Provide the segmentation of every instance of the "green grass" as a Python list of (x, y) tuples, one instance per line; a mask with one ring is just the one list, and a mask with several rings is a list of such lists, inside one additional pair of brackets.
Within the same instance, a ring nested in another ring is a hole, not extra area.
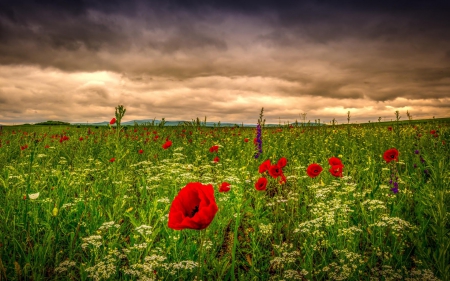
[[(2, 127), (0, 153), (0, 280), (292, 280), (407, 280), (450, 280), (450, 187), (450, 122), (446, 120), (430, 120), (424, 123), (393, 122), (393, 131), (388, 131), (385, 123), (371, 123), (366, 125), (263, 128), (263, 155), (254, 160), (254, 128), (162, 127), (138, 126), (118, 133), (107, 127), (94, 128), (69, 126)], [(178, 232), (167, 227), (167, 217), (171, 202), (180, 189), (190, 182), (212, 183), (216, 191), (215, 196), (219, 210), (209, 227), (201, 231), (186, 229)], [(285, 156), (289, 162), (283, 170), (287, 178), (286, 185), (258, 172), (259, 164), (268, 159), (274, 162)], [(328, 158), (338, 156), (345, 166), (343, 178), (335, 178), (329, 172)], [(400, 150), (399, 163), (386, 163), (381, 155), (392, 146)], [(318, 178), (309, 178), (305, 170), (310, 163), (319, 163), (324, 169)], [(253, 185), (261, 175), (269, 179), (268, 190), (258, 192)], [(232, 189), (227, 193), (218, 193), (218, 186), (225, 181), (231, 183)], [(399, 184), (399, 193), (393, 194), (389, 182), (392, 176)], [(168, 150), (161, 149), (166, 137), (174, 142)], [(216, 144), (220, 145), (218, 153), (210, 153), (209, 148)], [(438, 130), (438, 137), (431, 136), (429, 130)], [(38, 193), (39, 197), (33, 200), (27, 195)], [(59, 142), (62, 133), (70, 139)], [(215, 155), (220, 158), (219, 164), (212, 161)]]

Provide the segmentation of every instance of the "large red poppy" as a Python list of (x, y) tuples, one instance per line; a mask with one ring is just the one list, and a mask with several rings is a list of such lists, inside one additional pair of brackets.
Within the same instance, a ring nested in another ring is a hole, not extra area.
[(269, 159), (265, 161), (259, 166), (259, 173), (263, 173), (268, 170), (269, 170), (269, 169), (271, 165), (270, 159)]
[(336, 177), (342, 177), (342, 176), (344, 165), (340, 164), (336, 165), (333, 165), (329, 170), (332, 175)]
[(330, 157), (328, 161), (331, 166), (340, 165), (342, 165), (342, 163), (340, 159), (336, 157)]
[(273, 177), (273, 178), (277, 178), (283, 174), (281, 167), (277, 164), (275, 165), (271, 165), (269, 169), (269, 175)]
[(384, 160), (388, 163), (394, 160), (398, 162), (398, 158), (399, 154), (398, 150), (396, 148), (392, 148), (387, 150), (386, 150), (383, 155)]
[(168, 227), (177, 230), (185, 229), (185, 228), (201, 230), (209, 226), (216, 214), (218, 210), (214, 195), (214, 189), (211, 184), (205, 185), (198, 182), (192, 182), (194, 183), (189, 183), (179, 191), (178, 195), (173, 200), (170, 208), (168, 220)]
[(111, 125), (116, 123), (116, 118), (113, 118), (111, 119), (109, 124)]
[(312, 178), (316, 177), (320, 174), (323, 169), (322, 168), (319, 164), (313, 163), (308, 166), (307, 171), (308, 176)]
[(287, 164), (287, 159), (285, 157), (281, 157), (278, 161), (277, 163), (280, 168), (284, 168)]
[(266, 178), (262, 177), (260, 178), (259, 178), (257, 182), (255, 184), (255, 188), (260, 191), (266, 190), (267, 185), (267, 181), (268, 182)]

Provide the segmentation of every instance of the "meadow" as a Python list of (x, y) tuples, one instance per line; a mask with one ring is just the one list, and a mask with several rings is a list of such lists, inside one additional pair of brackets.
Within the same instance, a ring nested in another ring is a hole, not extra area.
[[(122, 127), (116, 124), (97, 128), (85, 126), (49, 126), (3, 127), (0, 137), (0, 280), (450, 280), (450, 121), (380, 123), (316, 126), (298, 124), (267, 128), (262, 124), (260, 133), (262, 153), (258, 153), (255, 128), (229, 127), (206, 127), (194, 122), (175, 127), (155, 126), (150, 124)], [(202, 214), (211, 219), (200, 229), (174, 229), (169, 226), (169, 217), (174, 199), (189, 183), (200, 183), (214, 190), (208, 201), (214, 200), (218, 208), (216, 213), (197, 204), (189, 219)], [(338, 158), (342, 165), (332, 174), (331, 157)], [(399, 152), (388, 163), (385, 152), (393, 148)], [(310, 164), (319, 164), (322, 170), (309, 171)]]

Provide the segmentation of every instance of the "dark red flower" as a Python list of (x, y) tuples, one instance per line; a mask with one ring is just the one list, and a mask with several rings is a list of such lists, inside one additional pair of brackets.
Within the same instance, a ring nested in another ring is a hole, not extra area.
[(84, 139), (85, 138), (81, 137), (80, 136), (79, 141), (83, 141)]
[(249, 140), (248, 138), (245, 138), (244, 141), (245, 142), (247, 143)]
[(215, 152), (218, 152), (219, 146), (217, 145), (215, 145), (213, 146), (208, 150), (212, 153)]
[(276, 164), (277, 165), (271, 165), (269, 169), (269, 175), (273, 177), (273, 178), (277, 178), (282, 175), (283, 172), (282, 171), (281, 167)]
[(312, 178), (316, 177), (320, 174), (323, 169), (322, 168), (319, 164), (313, 163), (314, 164), (310, 164), (307, 168), (307, 172), (308, 176)]
[(168, 149), (167, 148), (171, 147), (172, 143), (172, 141), (168, 140), (162, 145), (163, 150), (164, 149)]
[(108, 123), (111, 125), (115, 124), (116, 120), (116, 118), (112, 118), (110, 122)]
[(436, 130), (432, 130), (431, 129), (430, 134), (435, 135), (436, 134)]
[(388, 131), (392, 131), (394, 129), (390, 126), (386, 129), (388, 129)]
[(386, 150), (383, 155), (384, 160), (388, 163), (394, 160), (398, 162), (398, 158), (399, 154), (398, 150), (394, 148), (392, 148), (387, 150)]
[(329, 170), (332, 175), (336, 177), (342, 177), (342, 176), (344, 165), (340, 164), (336, 165), (333, 165)]
[(280, 168), (284, 168), (287, 164), (287, 159), (285, 157), (281, 157), (278, 161), (277, 164)]
[(45, 147), (47, 150), (50, 146), (49, 145), (45, 145)]
[(218, 161), (220, 160), (218, 156), (217, 156), (212, 160), (216, 163), (220, 162)]
[(266, 190), (267, 184), (267, 179), (263, 177), (262, 177), (260, 178), (259, 178), (257, 182), (256, 181), (255, 186), (256, 190), (261, 191)]
[(187, 228), (200, 230), (208, 227), (214, 218), (218, 210), (218, 208), (214, 196), (214, 189), (211, 184), (205, 185), (198, 182), (189, 183), (179, 191), (178, 195), (173, 200), (170, 208), (168, 220), (168, 227), (177, 230), (181, 230)]
[(265, 161), (259, 166), (259, 173), (264, 173), (265, 171), (269, 170), (270, 166), (271, 166), (270, 159), (269, 159)]
[(227, 182), (223, 182), (220, 187), (219, 190), (219, 192), (226, 192), (230, 191), (230, 187), (231, 185)]
[(22, 151), (28, 148), (28, 145), (26, 144), (20, 147)]
[(330, 157), (328, 161), (331, 166), (340, 165), (342, 165), (342, 163), (340, 159), (336, 157)]
[(109, 162), (113, 163), (111, 162), (115, 162), (116, 159), (114, 157), (110, 159)]
[(141, 149), (137, 152), (140, 154), (143, 154), (144, 150), (143, 152), (143, 149)]

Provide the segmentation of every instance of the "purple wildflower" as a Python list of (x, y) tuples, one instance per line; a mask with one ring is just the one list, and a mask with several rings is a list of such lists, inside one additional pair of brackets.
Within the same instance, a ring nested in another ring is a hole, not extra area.
[(257, 152), (255, 154), (254, 158), (257, 159), (258, 159), (260, 155), (263, 151), (262, 150), (262, 141), (261, 126), (259, 122), (258, 123), (256, 130), (256, 146)]

